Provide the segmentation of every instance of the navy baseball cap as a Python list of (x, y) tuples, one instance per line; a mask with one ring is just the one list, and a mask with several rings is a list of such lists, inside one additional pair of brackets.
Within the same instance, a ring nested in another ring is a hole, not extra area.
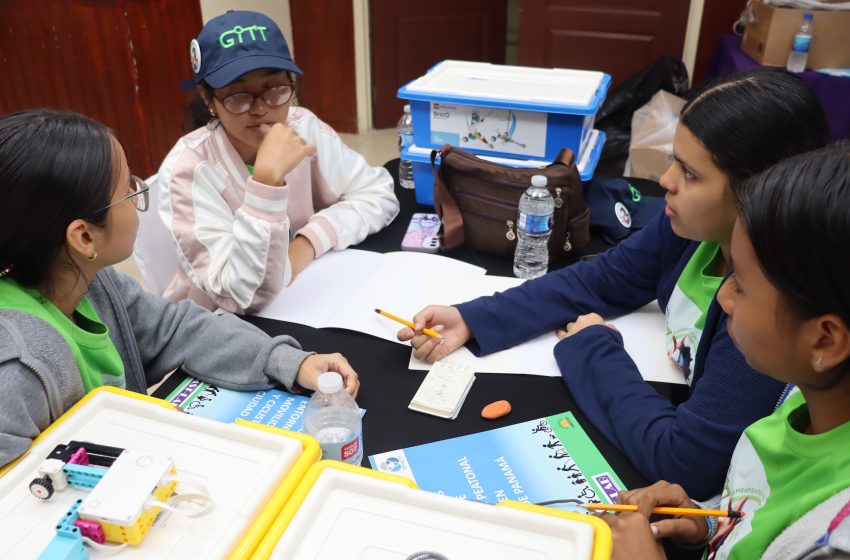
[(182, 87), (187, 90), (204, 81), (213, 88), (225, 87), (243, 74), (257, 69), (266, 68), (277, 69), (302, 74), (300, 68), (294, 63), (286, 40), (277, 24), (266, 15), (257, 12), (232, 10), (210, 20), (201, 31), (197, 39), (193, 39), (190, 44), (190, 58), (195, 79), (182, 82)]
[(584, 196), (590, 212), (590, 225), (599, 228), (604, 241), (610, 244), (614, 244), (643, 227), (665, 207), (665, 199), (657, 197), (644, 196), (624, 178), (597, 176), (584, 184)]

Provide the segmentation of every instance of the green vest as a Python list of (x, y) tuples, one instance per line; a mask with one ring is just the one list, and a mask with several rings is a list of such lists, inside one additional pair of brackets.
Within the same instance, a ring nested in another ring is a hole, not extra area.
[(12, 279), (0, 279), (0, 309), (13, 310), (39, 318), (54, 327), (67, 343), (77, 365), (85, 391), (88, 392), (102, 385), (125, 387), (124, 364), (117, 350), (109, 337), (108, 328), (100, 319), (88, 298), (84, 296), (75, 310), (75, 321), (71, 321), (55, 305), (36, 290), (22, 287)]

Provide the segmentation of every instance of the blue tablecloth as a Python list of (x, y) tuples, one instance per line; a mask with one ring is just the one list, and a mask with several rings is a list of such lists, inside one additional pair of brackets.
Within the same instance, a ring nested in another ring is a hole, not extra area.
[[(817, 71), (807, 70), (798, 75), (810, 86), (821, 102), (826, 113), (833, 139), (850, 139), (850, 78), (831, 76)], [(728, 75), (758, 67), (758, 63), (740, 49), (741, 38), (733, 34), (725, 34), (720, 40), (704, 79), (711, 80), (724, 77)]]

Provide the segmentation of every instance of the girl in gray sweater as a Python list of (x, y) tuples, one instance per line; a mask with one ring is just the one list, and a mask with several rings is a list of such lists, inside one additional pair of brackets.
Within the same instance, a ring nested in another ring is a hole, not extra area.
[(272, 337), (231, 315), (218, 316), (189, 301), (173, 304), (143, 291), (137, 283), (109, 268), (131, 256), (138, 225), (137, 211), (146, 211), (148, 194), (145, 182), (131, 174), (122, 147), (106, 127), (81, 115), (64, 111), (31, 110), (0, 117), (0, 468), (25, 452), (34, 438), (88, 392), (101, 385), (112, 385), (143, 393), (176, 367), (220, 387), (241, 390), (262, 390), (281, 384), (291, 390), (301, 387), (314, 390), (319, 373), (330, 370), (342, 374), (348, 392), (355, 396), (359, 387), (358, 376), (341, 354), (322, 355), (303, 351), (297, 341), (287, 336)]

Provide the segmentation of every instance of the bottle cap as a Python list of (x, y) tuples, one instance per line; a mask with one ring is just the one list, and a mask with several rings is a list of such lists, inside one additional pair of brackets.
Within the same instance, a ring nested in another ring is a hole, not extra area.
[(328, 371), (330, 372), (325, 372), (319, 375), (317, 385), (319, 391), (324, 394), (333, 394), (343, 389), (343, 382), (342, 377), (338, 372)]
[(406, 113), (410, 113), (411, 111), (410, 104), (405, 104), (403, 110)]
[(548, 183), (547, 177), (543, 175), (533, 175), (531, 179), (531, 184), (536, 187), (546, 187)]
[(807, 20), (812, 20), (813, 18), (813, 14), (808, 12), (804, 14), (804, 19)]

